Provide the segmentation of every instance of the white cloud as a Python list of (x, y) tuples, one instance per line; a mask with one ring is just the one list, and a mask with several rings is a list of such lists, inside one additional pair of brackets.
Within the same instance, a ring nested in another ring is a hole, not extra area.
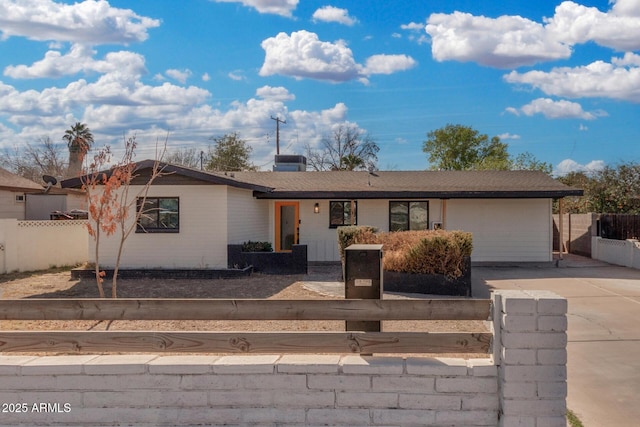
[(170, 69), (165, 72), (166, 75), (179, 82), (183, 84), (185, 84), (187, 80), (191, 77), (192, 73), (189, 69), (182, 70), (174, 69)]
[(401, 29), (410, 33), (408, 37), (410, 41), (414, 41), (420, 44), (428, 43), (430, 41), (425, 32), (426, 27), (425, 23), (411, 22), (407, 24), (402, 24), (400, 27)]
[(362, 67), (355, 62), (352, 52), (342, 40), (334, 43), (320, 41), (317, 34), (302, 30), (297, 32), (293, 32), (290, 36), (282, 32), (276, 36), (264, 40), (261, 45), (265, 52), (265, 60), (260, 72), (261, 76), (280, 74), (298, 78), (309, 78), (339, 82), (356, 79), (361, 75)]
[(554, 168), (553, 175), (558, 176), (563, 176), (569, 173), (574, 172), (579, 172), (592, 173), (603, 169), (606, 165), (603, 160), (593, 160), (586, 164), (581, 164), (571, 159), (566, 159), (562, 161)]
[(640, 3), (636, 0), (617, 0), (609, 11), (603, 12), (594, 7), (586, 7), (570, 1), (565, 1), (556, 7), (554, 16), (538, 22), (518, 16), (503, 16), (492, 18), (459, 12), (449, 14), (435, 13), (428, 17), (426, 31), (432, 38), (432, 56), (439, 61), (451, 60), (476, 62), (483, 65), (500, 68), (511, 68), (543, 62), (569, 58), (574, 45), (594, 42), (602, 46), (623, 51), (632, 51), (640, 49)]
[(236, 81), (241, 81), (246, 80), (246, 78), (241, 70), (236, 70), (228, 73), (228, 77), (233, 80)]
[(211, 79), (209, 74), (205, 72), (202, 76), (202, 78), (201, 76), (202, 81), (207, 82), (211, 80), (209, 79)]
[(585, 125), (584, 124), (580, 124), (579, 127), (579, 131), (588, 131), (589, 128)]
[(406, 55), (387, 55), (382, 54), (378, 55), (373, 55), (367, 59), (363, 74), (367, 75), (378, 74), (392, 74), (399, 71), (403, 71), (414, 67), (417, 63), (414, 59)]
[(424, 23), (410, 22), (410, 23), (401, 25), (401, 29), (405, 30), (416, 31), (424, 31), (425, 29), (425, 25)]
[(255, 8), (259, 13), (275, 14), (287, 17), (292, 17), (292, 11), (296, 9), (299, 0), (212, 0), (221, 3), (240, 3), (247, 7)]
[(138, 76), (146, 72), (144, 58), (140, 55), (132, 52), (124, 51), (108, 53), (103, 60), (96, 60), (92, 57), (96, 52), (91, 47), (80, 44), (73, 44), (68, 52), (64, 54), (58, 51), (52, 50), (48, 51), (43, 59), (28, 66), (26, 65), (7, 66), (4, 71), (4, 75), (17, 79), (48, 78), (57, 78), (67, 75), (72, 75), (83, 72), (112, 73), (118, 72), (124, 75)]
[(304, 154), (304, 143), (308, 142), (313, 147), (318, 146), (323, 136), (335, 125), (346, 122), (347, 108), (342, 102), (322, 110), (288, 110), (286, 103), (294, 100), (296, 96), (283, 87), (264, 86), (256, 90), (255, 97), (244, 101), (235, 101), (223, 107), (215, 108), (210, 105), (211, 94), (206, 90), (192, 86), (184, 87), (165, 82), (157, 86), (146, 85), (139, 80), (126, 79), (114, 72), (103, 75), (95, 82), (77, 80), (64, 87), (50, 87), (40, 91), (32, 90), (21, 91), (0, 81), (0, 114), (7, 117), (7, 127), (0, 122), (0, 149), (14, 146), (17, 142), (34, 140), (46, 134), (58, 140), (71, 123), (79, 121), (89, 124), (99, 147), (110, 143), (117, 155), (124, 134), (136, 134), (138, 142), (137, 158), (141, 159), (154, 157), (155, 141), (167, 138), (167, 129), (171, 129), (168, 138), (170, 147), (200, 145), (203, 149), (207, 146), (209, 137), (239, 130), (242, 137), (254, 148), (252, 159), (257, 165), (266, 165), (272, 161), (275, 148), (272, 116), (286, 117), (287, 125), (281, 128), (281, 147), (291, 153)]
[(603, 12), (594, 7), (588, 7), (566, 0), (556, 7), (555, 15), (547, 21), (546, 30), (556, 38), (561, 41), (572, 45), (585, 43), (591, 41), (603, 46), (623, 51), (640, 49), (640, 17), (638, 1), (617, 1), (609, 12)]
[(344, 25), (351, 26), (358, 22), (356, 18), (350, 17), (347, 9), (338, 8), (333, 6), (323, 6), (315, 11), (312, 16), (314, 21), (333, 22), (339, 23)]
[(536, 114), (541, 114), (550, 119), (576, 119), (593, 120), (598, 117), (607, 116), (606, 112), (600, 110), (591, 112), (584, 111), (580, 104), (564, 100), (555, 101), (548, 98), (538, 98), (518, 109), (511, 107), (505, 109), (509, 112), (516, 115), (524, 114), (527, 116), (532, 116)]
[(342, 82), (358, 79), (365, 83), (368, 76), (372, 74), (388, 74), (410, 68), (415, 65), (415, 60), (405, 55), (375, 55), (369, 58), (366, 66), (359, 65), (354, 59), (353, 54), (344, 41), (330, 42), (320, 41), (317, 34), (302, 30), (291, 34), (281, 33), (262, 42), (262, 47), (265, 51), (265, 60), (260, 71), (260, 76), (265, 76), (277, 74), (289, 76), (298, 79), (307, 78), (337, 82)]
[(49, 0), (0, 0), (0, 30), (4, 39), (13, 36), (21, 36), (34, 40), (44, 41), (48, 40), (90, 44), (124, 44), (146, 40), (148, 36), (148, 29), (160, 26), (160, 20), (140, 16), (128, 9), (121, 9), (110, 6), (106, 0), (86, 0), (80, 3), (68, 4), (62, 4)]
[(264, 86), (257, 89), (255, 95), (263, 99), (267, 99), (281, 102), (295, 100), (295, 95), (291, 94), (287, 89), (283, 87), (278, 87)]
[(632, 66), (633, 67), (640, 67), (640, 55), (630, 52), (626, 52), (622, 58), (612, 57), (612, 64), (618, 67)]
[(518, 16), (502, 16), (494, 19), (460, 12), (449, 14), (432, 14), (427, 21), (426, 31), (432, 38), (432, 55), (437, 61), (453, 60), (466, 62), (470, 61), (497, 68), (509, 68), (533, 64), (538, 62), (568, 58), (572, 52), (569, 47), (549, 36), (541, 24)]
[[(521, 73), (514, 71), (504, 76), (505, 80), (510, 83), (531, 85), (549, 95), (573, 98), (590, 97), (598, 97), (624, 100), (639, 103), (640, 99), (640, 66), (633, 66), (637, 55), (627, 55), (622, 59), (607, 63), (603, 61), (597, 61), (588, 65), (573, 68), (569, 67), (554, 68), (550, 72), (532, 71)], [(618, 64), (624, 64), (630, 66), (622, 66)]]
[(521, 139), (521, 136), (517, 134), (505, 133), (501, 134), (497, 136), (502, 140), (517, 140)]

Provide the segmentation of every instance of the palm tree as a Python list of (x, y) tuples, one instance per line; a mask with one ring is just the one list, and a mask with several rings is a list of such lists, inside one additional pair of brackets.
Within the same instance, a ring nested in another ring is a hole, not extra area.
[(61, 138), (66, 141), (69, 149), (69, 164), (67, 173), (68, 177), (75, 177), (80, 176), (82, 169), (82, 164), (85, 156), (94, 141), (93, 136), (90, 130), (84, 123), (76, 122), (71, 128), (65, 131), (65, 135)]

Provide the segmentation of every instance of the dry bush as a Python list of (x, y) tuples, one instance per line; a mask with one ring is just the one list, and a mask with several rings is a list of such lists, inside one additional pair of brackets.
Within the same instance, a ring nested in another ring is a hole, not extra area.
[(390, 271), (425, 274), (441, 274), (453, 279), (463, 275), (465, 267), (465, 258), (470, 257), (472, 249), (472, 237), (471, 233), (460, 231), (434, 230), (376, 233), (369, 227), (348, 227), (349, 244), (383, 244), (384, 257), (383, 262), (385, 270)]

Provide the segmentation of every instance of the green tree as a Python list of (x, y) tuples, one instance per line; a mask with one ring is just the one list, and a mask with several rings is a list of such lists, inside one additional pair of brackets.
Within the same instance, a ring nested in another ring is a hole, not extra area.
[(226, 134), (222, 136), (209, 138), (214, 142), (214, 146), (209, 151), (209, 160), (206, 166), (206, 170), (217, 171), (253, 171), (258, 169), (249, 160), (252, 148), (234, 132), (235, 133)]
[(342, 170), (363, 170), (370, 169), (372, 170), (377, 168), (377, 154), (379, 151), (379, 147), (373, 139), (355, 124), (351, 124), (346, 123), (338, 126), (333, 130), (331, 134), (324, 137), (321, 141), (319, 149), (313, 149), (308, 143), (306, 149), (308, 165), (314, 170), (320, 171), (331, 170), (337, 171)]
[(500, 142), (500, 138), (496, 136), (490, 139), (486, 134), (481, 134), (476, 130), (468, 126), (448, 124), (446, 126), (428, 133), (428, 138), (423, 145), (423, 151), (427, 154), (431, 169), (442, 170), (462, 170), (485, 169), (506, 170), (510, 168), (510, 161), (506, 143)]
[(67, 130), (61, 139), (66, 140), (69, 151), (69, 162), (67, 174), (70, 177), (75, 177), (80, 175), (82, 171), (82, 164), (86, 155), (94, 141), (93, 136), (89, 128), (84, 123), (77, 122)]
[(550, 175), (553, 171), (553, 167), (551, 163), (541, 161), (536, 158), (532, 153), (528, 152), (523, 152), (510, 161), (510, 165), (509, 169), (514, 170), (534, 170), (541, 171), (545, 173)]
[(571, 197), (565, 198), (565, 213), (586, 213), (590, 212), (603, 213), (640, 214), (640, 163), (622, 163), (614, 166), (606, 166), (601, 170), (589, 173), (581, 172), (572, 172), (556, 179), (565, 184), (585, 190), (583, 197)]
[(622, 163), (612, 167), (608, 166), (595, 174), (596, 179), (591, 187), (589, 193), (591, 199), (590, 203), (594, 212), (605, 213), (640, 214), (640, 164), (628, 163)]
[[(571, 172), (563, 176), (557, 178), (557, 180), (569, 186), (582, 189), (584, 190), (584, 196), (570, 196), (564, 198), (564, 205), (563, 209), (564, 213), (584, 213), (593, 212), (589, 197), (590, 189), (594, 186), (595, 182), (593, 177), (588, 175), (584, 172), (579, 171), (577, 172)], [(554, 213), (558, 213), (559, 208), (558, 207), (557, 201), (554, 201)]]

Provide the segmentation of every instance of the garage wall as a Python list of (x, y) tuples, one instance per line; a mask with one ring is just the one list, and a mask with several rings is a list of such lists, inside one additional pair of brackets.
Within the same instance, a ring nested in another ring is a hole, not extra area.
[(548, 262), (552, 260), (552, 232), (551, 199), (483, 199), (479, 200), (453, 199), (447, 202), (446, 213), (446, 228), (450, 230), (462, 230), (472, 232), (474, 249), (472, 255), (472, 262)]

